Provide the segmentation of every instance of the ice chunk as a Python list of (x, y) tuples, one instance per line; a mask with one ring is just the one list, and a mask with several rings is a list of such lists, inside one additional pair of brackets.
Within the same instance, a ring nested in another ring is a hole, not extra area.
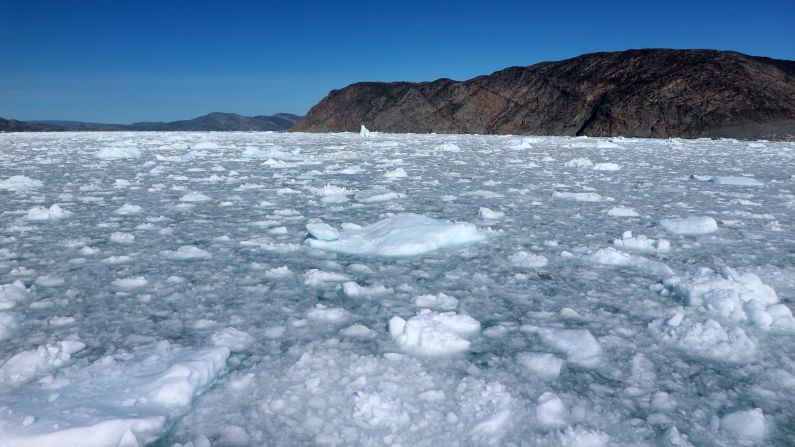
[(144, 286), (148, 284), (146, 278), (142, 276), (137, 276), (139, 277), (134, 277), (117, 279), (112, 281), (112, 285), (117, 288), (125, 290), (129, 290), (139, 288)]
[(28, 299), (29, 297), (29, 291), (21, 280), (17, 280), (9, 284), (0, 285), (0, 310), (8, 310), (17, 306), (17, 304)]
[(494, 211), (488, 208), (484, 207), (480, 207), (479, 210), (478, 215), (481, 219), (488, 220), (497, 220), (501, 219), (505, 217), (505, 213), (500, 211)]
[(5, 312), (0, 312), (0, 341), (8, 340), (17, 328), (18, 324), (17, 320), (12, 314)]
[(588, 262), (605, 265), (636, 268), (650, 273), (655, 275), (664, 276), (673, 275), (674, 273), (672, 269), (664, 263), (639, 256), (631, 255), (617, 250), (611, 247), (601, 249), (589, 254), (582, 256), (582, 260)]
[(375, 203), (386, 202), (405, 198), (405, 194), (398, 193), (383, 189), (376, 189), (370, 190), (356, 192), (354, 196), (355, 200), (362, 203)]
[(242, 157), (247, 158), (283, 158), (288, 157), (294, 154), (278, 149), (274, 148), (266, 149), (262, 149), (255, 147), (250, 146), (245, 148), (241, 155)]
[(338, 273), (322, 271), (318, 269), (311, 269), (304, 274), (304, 284), (313, 287), (321, 288), (325, 287), (330, 283), (335, 283), (349, 281), (351, 278), (347, 275)]
[(684, 235), (703, 235), (718, 231), (718, 227), (717, 223), (712, 217), (706, 216), (693, 216), (693, 217), (666, 219), (660, 221), (661, 226), (670, 233)]
[(14, 175), (5, 180), (0, 180), (0, 190), (3, 190), (15, 192), (27, 192), (44, 186), (43, 182), (23, 175)]
[(752, 273), (741, 274), (729, 267), (724, 267), (717, 272), (704, 268), (689, 276), (669, 278), (663, 281), (664, 288), (671, 295), (680, 299), (687, 305), (730, 320), (752, 323), (764, 329), (772, 328), (795, 331), (795, 320), (787, 305), (779, 304), (779, 299), (775, 290), (762, 282), (758, 276)]
[(577, 365), (588, 368), (592, 368), (597, 366), (601, 363), (602, 357), (602, 349), (600, 344), (587, 329), (579, 329), (538, 328), (534, 330), (544, 343), (554, 349), (562, 352), (567, 355), (567, 360)]
[(534, 269), (546, 266), (548, 264), (548, 260), (545, 256), (541, 255), (532, 254), (525, 251), (518, 251), (508, 257), (509, 261), (514, 267), (528, 269)]
[(135, 239), (134, 235), (130, 233), (120, 232), (113, 232), (110, 237), (109, 240), (113, 242), (124, 244), (129, 244), (133, 243)]
[(694, 321), (688, 318), (673, 319), (658, 319), (649, 324), (649, 328), (653, 335), (663, 342), (674, 346), (693, 356), (724, 362), (748, 362), (755, 358), (757, 351), (756, 342), (741, 329), (737, 327), (724, 328), (715, 320)]
[(593, 166), (593, 163), (587, 158), (575, 158), (565, 163), (566, 167), (581, 169), (589, 168)]
[(605, 162), (601, 163), (597, 163), (592, 166), (591, 169), (595, 171), (617, 171), (621, 169), (621, 166), (615, 163), (608, 162)]
[(71, 355), (84, 349), (86, 345), (78, 341), (62, 341), (55, 344), (44, 345), (32, 350), (20, 352), (6, 361), (0, 369), (0, 385), (7, 387), (21, 385), (39, 376), (61, 367), (68, 363), (71, 359)]
[(360, 128), (360, 135), (362, 138), (366, 138), (370, 137), (370, 131), (362, 124)]
[(555, 393), (547, 391), (537, 398), (536, 416), (538, 420), (543, 426), (550, 427), (562, 427), (567, 425), (568, 410), (560, 398)]
[(348, 337), (359, 338), (373, 338), (377, 336), (377, 333), (371, 329), (361, 324), (356, 323), (352, 325), (345, 328), (340, 331), (341, 334)]
[(311, 319), (332, 323), (339, 323), (348, 320), (351, 316), (350, 312), (342, 308), (336, 307), (327, 307), (321, 304), (315, 304), (317, 305), (306, 314)]
[(115, 210), (113, 214), (122, 215), (135, 215), (143, 213), (143, 209), (141, 206), (129, 204), (124, 204), (124, 205)]
[(342, 229), (337, 241), (324, 241), (316, 239), (307, 239), (306, 243), (314, 247), (326, 250), (358, 255), (389, 256), (412, 256), (447, 247), (454, 247), (482, 241), (487, 237), (473, 225), (466, 223), (453, 223), (414, 214), (400, 214), (361, 228)]
[(617, 206), (609, 209), (606, 213), (610, 216), (619, 217), (638, 217), (639, 215), (634, 209), (629, 207), (623, 206)]
[(311, 236), (318, 240), (325, 241), (334, 241), (339, 238), (339, 234), (338, 230), (327, 224), (322, 222), (314, 222), (306, 224), (306, 228)]
[(192, 192), (182, 196), (179, 201), (192, 203), (193, 202), (205, 202), (213, 200), (208, 196), (204, 194), (197, 192)]
[(136, 147), (130, 146), (128, 147), (109, 147), (103, 148), (94, 155), (98, 158), (110, 160), (123, 159), (132, 159), (141, 157), (141, 153)]
[(466, 351), (471, 344), (465, 337), (471, 336), (480, 331), (480, 323), (472, 317), (451, 312), (439, 313), (423, 308), (418, 314), (407, 321), (397, 315), (389, 321), (389, 331), (391, 336), (400, 347), (409, 352), (420, 355), (445, 355)]
[(388, 288), (379, 283), (369, 286), (362, 286), (353, 281), (343, 283), (343, 291), (346, 296), (353, 298), (367, 297), (372, 298), (382, 297), (394, 293), (394, 289)]
[(757, 442), (761, 441), (765, 438), (767, 431), (767, 423), (762, 410), (758, 408), (755, 408), (750, 410), (738, 411), (724, 415), (720, 420), (720, 428), (732, 434), (738, 438)]
[(445, 142), (436, 146), (435, 149), (439, 151), (452, 152), (460, 152), (461, 150), (459, 146), (453, 143), (449, 142)]
[(403, 178), (408, 177), (407, 173), (403, 168), (399, 167), (395, 169), (387, 172), (383, 175), (387, 178)]
[(517, 355), (517, 362), (531, 373), (545, 379), (554, 379), (558, 377), (563, 364), (563, 360), (554, 355), (549, 353), (528, 352), (524, 352)]
[(615, 239), (612, 244), (617, 248), (625, 250), (643, 252), (653, 254), (664, 253), (670, 251), (670, 242), (664, 239), (657, 240), (648, 238), (642, 235), (634, 236), (631, 231), (625, 231), (620, 239)]
[(552, 197), (557, 199), (572, 200), (580, 202), (593, 202), (612, 201), (615, 199), (608, 197), (604, 197), (597, 193), (593, 192), (564, 192), (556, 191), (552, 193)]
[(731, 176), (714, 176), (709, 179), (710, 182), (719, 185), (746, 186), (758, 187), (759, 186), (763, 186), (765, 184), (751, 177)]
[(65, 218), (73, 214), (71, 212), (63, 209), (58, 204), (54, 204), (48, 208), (37, 206), (28, 210), (25, 219), (33, 221), (55, 220)]
[(573, 427), (569, 426), (563, 431), (557, 431), (550, 437), (555, 440), (541, 445), (555, 445), (561, 447), (604, 447), (608, 445), (609, 439), (609, 435), (597, 430), (591, 430), (578, 426)]
[(181, 246), (175, 251), (165, 250), (160, 253), (169, 259), (178, 260), (207, 259), (213, 257), (210, 253), (204, 250), (194, 246)]
[(245, 351), (254, 341), (253, 337), (247, 333), (239, 330), (233, 327), (228, 327), (216, 332), (212, 337), (212, 341), (215, 346), (223, 347), (227, 347), (230, 351), (235, 352)]
[(415, 297), (415, 305), (422, 308), (428, 308), (451, 311), (457, 308), (459, 303), (458, 299), (443, 293), (439, 293), (435, 295), (428, 294)]

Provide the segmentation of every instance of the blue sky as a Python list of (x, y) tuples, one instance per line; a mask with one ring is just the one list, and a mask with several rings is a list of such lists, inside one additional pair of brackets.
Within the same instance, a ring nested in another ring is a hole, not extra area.
[(756, 55), (795, 60), (795, 1), (676, 1), (538, 2), (524, 1), (455, 2), (171, 1), (46, 1), (0, 0), (0, 117), (23, 119), (67, 119), (124, 123), (136, 121), (186, 119), (217, 110), (251, 115), (284, 112), (303, 114), (331, 90), (358, 81), (432, 80), (442, 77), (466, 79), (509, 66), (564, 59), (584, 53), (649, 47), (729, 49)]

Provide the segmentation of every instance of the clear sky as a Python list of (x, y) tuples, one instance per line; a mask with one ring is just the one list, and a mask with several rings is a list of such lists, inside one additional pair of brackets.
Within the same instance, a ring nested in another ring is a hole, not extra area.
[(507, 1), (495, 0), (478, 2), (384, 1), (351, 2), (339, 1), (124, 1), (50, 1), (0, 0), (0, 116), (7, 118), (80, 120), (125, 123), (136, 121), (187, 119), (217, 110), (250, 115), (284, 112), (303, 114), (331, 90), (358, 81), (432, 80), (442, 77), (466, 79), (509, 66), (564, 59), (584, 53), (649, 47), (730, 49), (754, 55), (795, 60), (795, 0), (719, 1)]

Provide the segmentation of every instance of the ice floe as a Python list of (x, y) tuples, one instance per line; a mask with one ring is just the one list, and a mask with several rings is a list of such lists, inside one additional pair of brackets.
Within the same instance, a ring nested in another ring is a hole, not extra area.
[(667, 231), (674, 234), (685, 235), (702, 235), (716, 232), (719, 228), (714, 218), (707, 216), (695, 216), (691, 217), (664, 219), (660, 221), (660, 225)]
[(765, 329), (776, 329), (790, 331), (795, 331), (795, 319), (787, 305), (780, 303), (776, 291), (768, 285), (763, 283), (758, 276), (750, 272), (741, 274), (729, 267), (723, 267), (717, 272), (704, 267), (692, 275), (666, 278), (662, 284), (666, 293), (681, 300), (685, 305), (694, 307), (707, 313), (734, 321), (750, 323)]
[(415, 214), (400, 214), (364, 227), (343, 229), (336, 240), (328, 241), (312, 238), (306, 240), (310, 246), (326, 250), (358, 255), (387, 256), (412, 256), (443, 248), (460, 246), (482, 241), (487, 237), (473, 225), (466, 223), (452, 223)]
[(440, 313), (423, 308), (417, 315), (406, 320), (398, 316), (393, 317), (389, 322), (389, 333), (401, 349), (420, 355), (445, 355), (466, 351), (470, 345), (468, 338), (480, 331), (480, 322), (467, 315), (457, 314), (453, 312)]
[(44, 186), (43, 182), (23, 175), (16, 175), (0, 181), (0, 190), (3, 190), (15, 192), (26, 192), (40, 188)]

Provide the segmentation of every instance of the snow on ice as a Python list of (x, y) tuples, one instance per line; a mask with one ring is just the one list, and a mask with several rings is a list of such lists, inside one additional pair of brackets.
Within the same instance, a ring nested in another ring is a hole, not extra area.
[(795, 445), (795, 335), (794, 302), (795, 145), (786, 142), (472, 135), (397, 135), (365, 131), (339, 134), (162, 132), (0, 133), (0, 446), (187, 446), (399, 445), (410, 446), (485, 445), (597, 446), (626, 445)]

